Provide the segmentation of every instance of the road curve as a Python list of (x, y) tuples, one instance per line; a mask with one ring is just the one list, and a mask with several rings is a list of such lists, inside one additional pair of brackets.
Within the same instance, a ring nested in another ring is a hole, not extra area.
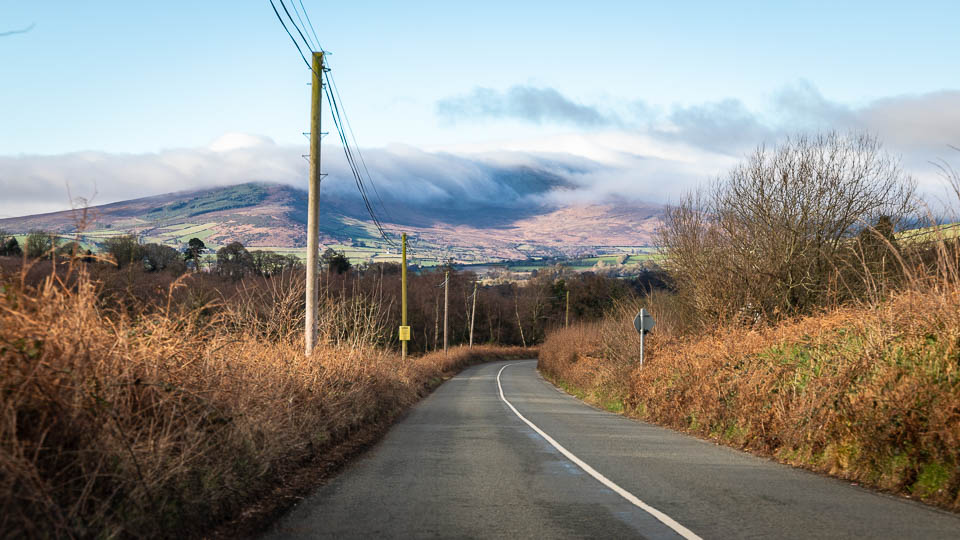
[(376, 446), (280, 519), (264, 538), (899, 538), (960, 538), (960, 516), (789, 467), (645, 423), (597, 410), (559, 391), (538, 376), (535, 360), (516, 362), (498, 362), (475, 366), (446, 382), (409, 412)]

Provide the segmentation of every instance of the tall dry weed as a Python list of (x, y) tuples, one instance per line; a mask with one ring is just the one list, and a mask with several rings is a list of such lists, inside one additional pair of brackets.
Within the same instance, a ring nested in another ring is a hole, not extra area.
[[(369, 346), (379, 329), (369, 307), (343, 307), (344, 318), (354, 317), (349, 324), (373, 326), (359, 340), (331, 339), (310, 358), (303, 357), (298, 284), (287, 277), (273, 282), (274, 288), (240, 289), (235, 296), (190, 296), (196, 290), (177, 281), (166, 290), (165, 299), (132, 306), (126, 293), (104, 295), (104, 284), (81, 272), (70, 276), (50, 276), (34, 287), (6, 273), (0, 285), (0, 531), (19, 537), (175, 537), (198, 534), (231, 515), (276, 483), (278, 478), (317, 457), (358, 430), (385, 424), (450, 371), (483, 357), (484, 349), (401, 362), (397, 355)], [(508, 351), (485, 351), (491, 354), (512, 354)]]

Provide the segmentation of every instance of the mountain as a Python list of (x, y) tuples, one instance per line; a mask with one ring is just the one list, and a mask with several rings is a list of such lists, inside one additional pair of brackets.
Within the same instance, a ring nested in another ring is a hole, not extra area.
[[(407, 232), (413, 257), (426, 264), (451, 257), (461, 262), (484, 262), (542, 256), (576, 256), (592, 253), (626, 252), (652, 244), (652, 234), (662, 215), (662, 206), (643, 203), (594, 204), (561, 206), (537, 196), (566, 188), (564, 179), (535, 170), (519, 170), (510, 179), (511, 193), (498, 197), (473, 198), (465, 191), (441, 200), (432, 199), (422, 203), (380, 201), (377, 194), (370, 195), (372, 205), (389, 233)], [(236, 240), (249, 247), (297, 253), (306, 247), (307, 192), (285, 184), (247, 183), (233, 186), (174, 193), (108, 204), (82, 210), (0, 219), (0, 229), (17, 235), (40, 229), (70, 236), (80, 234), (83, 243), (96, 244), (115, 234), (135, 233), (145, 241), (181, 246), (195, 236), (214, 247)], [(346, 251), (352, 259), (394, 260), (397, 256), (396, 247), (381, 239), (361, 198), (321, 189), (320, 237), (322, 244)]]

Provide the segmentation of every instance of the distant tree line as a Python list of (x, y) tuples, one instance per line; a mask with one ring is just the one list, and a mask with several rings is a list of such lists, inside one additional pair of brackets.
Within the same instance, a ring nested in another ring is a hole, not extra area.
[[(459, 270), (449, 263), (435, 268), (411, 267), (408, 273), (408, 324), (413, 328), (410, 352), (422, 352), (443, 348), (443, 284), (445, 271), (450, 274), (449, 344), (468, 344), (475, 283), (477, 292), (473, 343), (532, 345), (541, 344), (549, 330), (565, 324), (566, 298), (570, 292), (570, 322), (598, 319), (619, 300), (632, 297), (640, 291), (665, 285), (662, 276), (650, 270), (638, 279), (619, 279), (592, 272), (577, 272), (560, 264), (539, 269), (529, 280), (519, 281), (507, 273), (482, 278), (473, 272)], [(182, 250), (161, 244), (140, 242), (136, 235), (117, 235), (99, 244), (100, 252), (92, 259), (84, 252), (77, 251), (82, 257), (119, 270), (176, 275), (199, 271), (219, 278), (223, 291), (237, 287), (228, 283), (250, 279), (255, 288), (264, 284), (263, 280), (285, 275), (284, 286), (304, 280), (304, 265), (297, 257), (264, 250), (249, 250), (239, 242), (231, 242), (219, 248), (212, 256), (202, 240), (193, 237)], [(399, 347), (396, 330), (401, 320), (400, 282), (401, 266), (395, 263), (352, 264), (343, 252), (328, 248), (321, 255), (320, 289), (324, 305), (331, 309), (351, 310), (360, 305), (369, 306), (382, 329), (378, 334), (380, 346)], [(26, 238), (27, 257), (48, 257), (51, 252), (60, 252), (66, 244), (57, 246), (56, 236), (35, 231)], [(5, 246), (9, 244), (10, 236), (4, 236)]]
[(249, 251), (238, 240), (221, 247), (216, 253), (216, 263), (214, 269), (219, 275), (237, 280), (247, 276), (255, 276), (270, 277), (281, 273), (286, 270), (292, 270), (302, 267), (302, 263), (296, 256), (279, 254), (275, 252), (262, 250)]
[[(542, 343), (549, 331), (565, 324), (567, 291), (570, 293), (570, 322), (599, 319), (619, 301), (634, 297), (638, 291), (646, 288), (648, 282), (635, 279), (617, 279), (590, 272), (576, 272), (562, 265), (541, 269), (536, 276), (524, 281), (517, 281), (508, 276), (480, 278), (475, 272), (459, 270), (450, 264), (408, 273), (408, 323), (412, 328), (412, 338), (408, 345), (411, 352), (422, 352), (443, 349), (444, 274), (449, 271), (449, 288), (448, 341), (451, 346), (468, 344), (470, 335), (470, 322), (476, 283), (476, 313), (474, 323), (474, 344), (510, 344), (531, 346)], [(357, 298), (371, 299), (384, 311), (385, 345), (399, 346), (397, 331), (401, 318), (400, 279), (401, 264), (392, 263), (374, 263), (351, 268), (339, 274), (329, 263), (321, 279), (321, 295), (334, 303), (355, 302)]]
[(55, 233), (37, 230), (29, 232), (25, 237), (23, 247), (15, 236), (4, 231), (0, 230), (0, 256), (21, 256), (25, 255), (29, 258), (36, 259), (49, 258), (53, 256), (74, 257), (88, 257), (92, 254), (90, 250), (83, 250), (80, 245), (73, 241), (63, 241), (63, 238)]
[[(32, 259), (42, 259), (54, 256), (76, 257), (88, 262), (96, 260), (122, 268), (139, 267), (148, 272), (164, 271), (176, 274), (202, 270), (205, 264), (203, 255), (208, 249), (200, 238), (191, 238), (183, 250), (157, 243), (142, 243), (136, 235), (127, 234), (110, 237), (99, 244), (99, 257), (95, 257), (91, 249), (84, 249), (74, 241), (64, 242), (61, 235), (44, 231), (32, 231), (26, 235), (23, 248), (16, 237), (0, 230), (0, 256), (26, 256)], [(248, 251), (240, 242), (231, 242), (218, 250), (208, 269), (216, 274), (233, 279), (240, 279), (246, 276), (258, 276), (269, 277), (303, 265), (297, 257), (263, 250)], [(329, 250), (324, 260), (342, 273), (351, 267), (343, 253)]]
[[(205, 263), (203, 255), (207, 248), (204, 242), (198, 238), (191, 238), (183, 250), (179, 251), (169, 246), (153, 243), (141, 244), (134, 235), (123, 235), (108, 239), (103, 245), (103, 249), (120, 268), (140, 261), (146, 271), (168, 271), (180, 274), (190, 271), (201, 271)], [(263, 250), (248, 251), (241, 242), (234, 241), (220, 248), (216, 253), (215, 259), (209, 264), (209, 270), (221, 276), (237, 280), (247, 276), (258, 276), (269, 277), (280, 273), (285, 270), (297, 268), (301, 263), (297, 257)]]

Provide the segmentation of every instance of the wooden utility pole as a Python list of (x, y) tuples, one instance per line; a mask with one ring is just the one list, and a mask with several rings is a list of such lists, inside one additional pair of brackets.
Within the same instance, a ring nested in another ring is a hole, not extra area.
[(569, 307), (570, 293), (568, 289), (566, 292), (566, 300), (565, 321), (565, 328), (569, 326)]
[(478, 282), (475, 281), (475, 285), (473, 294), (473, 298), (470, 323), (469, 343), (469, 347), (472, 348), (474, 332), (474, 323), (475, 319), (476, 305), (478, 289)]
[(314, 52), (312, 59), (312, 98), (310, 130), (309, 191), (308, 197), (306, 295), (305, 334), (305, 351), (308, 356), (312, 353), (316, 343), (318, 323), (317, 314), (319, 293), (318, 280), (319, 248), (319, 196), (321, 173), (321, 111), (323, 60), (323, 52)]
[[(402, 307), (401, 320), (401, 333), (400, 337), (402, 345), (402, 359), (405, 360), (407, 353), (407, 340), (409, 340), (409, 335), (404, 335), (404, 328), (407, 328), (407, 259), (406, 255), (407, 239), (406, 233), (402, 233), (401, 238), (402, 249), (401, 288), (401, 303)], [(409, 329), (406, 330), (409, 334)]]
[(445, 271), (444, 294), (444, 326), (443, 330), (444, 344), (444, 352), (446, 355), (448, 348), (448, 316), (449, 294), (449, 271)]
[(439, 297), (439, 293), (435, 299), (435, 325), (434, 330), (433, 349), (435, 352), (438, 348), (438, 346), (440, 331), (440, 324), (439, 322), (440, 318)]

